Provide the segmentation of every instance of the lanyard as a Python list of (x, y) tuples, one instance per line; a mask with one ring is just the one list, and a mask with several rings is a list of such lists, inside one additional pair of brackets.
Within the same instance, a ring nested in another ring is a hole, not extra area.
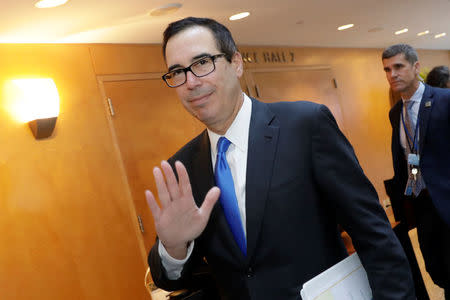
[[(414, 138), (412, 138), (406, 126), (405, 127), (403, 108), (403, 102), (402, 104), (401, 117), (404, 130), (406, 135), (406, 139), (411, 153), (417, 152), (418, 147), (417, 144), (417, 138), (416, 140), (419, 124), (419, 119), (420, 115), (418, 115), (416, 123), (416, 126), (414, 134)], [(413, 143), (413, 147), (411, 147), (410, 141), (414, 142)], [(406, 106), (405, 109), (408, 109)]]

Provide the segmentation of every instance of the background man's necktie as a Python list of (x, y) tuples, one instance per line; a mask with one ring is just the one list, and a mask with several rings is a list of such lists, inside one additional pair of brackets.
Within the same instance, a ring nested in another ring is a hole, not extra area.
[[(412, 109), (414, 102), (409, 100), (410, 101), (405, 101), (405, 110), (404, 108), (405, 113), (405, 117), (404, 119), (405, 125), (409, 133), (411, 138), (414, 138), (415, 131), (415, 127), (416, 123), (412, 119)], [(410, 141), (412, 147), (412, 145), (413, 141)]]
[(236, 242), (244, 255), (246, 255), (246, 240), (241, 219), (233, 182), (232, 174), (226, 159), (226, 152), (230, 145), (230, 141), (224, 137), (220, 137), (217, 146), (217, 156), (215, 168), (215, 178), (217, 186), (221, 189), (220, 200), (225, 216)]

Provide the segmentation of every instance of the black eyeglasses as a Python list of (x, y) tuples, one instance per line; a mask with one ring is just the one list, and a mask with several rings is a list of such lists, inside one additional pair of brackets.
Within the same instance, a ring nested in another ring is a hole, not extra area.
[(206, 76), (211, 73), (215, 70), (215, 60), (220, 57), (225, 56), (225, 54), (221, 53), (214, 55), (209, 55), (205, 56), (198, 60), (194, 62), (189, 66), (185, 68), (181, 68), (170, 71), (162, 76), (162, 78), (166, 83), (170, 87), (174, 88), (183, 85), (187, 80), (187, 72), (190, 71), (197, 77), (202, 77)]

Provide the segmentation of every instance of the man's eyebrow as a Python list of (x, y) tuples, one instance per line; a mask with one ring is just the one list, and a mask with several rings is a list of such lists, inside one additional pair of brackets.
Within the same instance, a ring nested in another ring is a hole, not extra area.
[(194, 61), (200, 58), (206, 57), (209, 56), (213, 56), (209, 53), (202, 53), (198, 55), (197, 55), (192, 58), (192, 61)]
[[(211, 56), (211, 54), (207, 53), (203, 53), (199, 54), (195, 56), (191, 59), (191, 62), (197, 61), (196, 60), (204, 57)], [(175, 65), (170, 66), (168, 69), (169, 72), (175, 69), (180, 68), (185, 68), (179, 64), (175, 64)]]
[(169, 72), (177, 68), (181, 68), (183, 67), (179, 64), (175, 64), (175, 65), (170, 66), (168, 69)]

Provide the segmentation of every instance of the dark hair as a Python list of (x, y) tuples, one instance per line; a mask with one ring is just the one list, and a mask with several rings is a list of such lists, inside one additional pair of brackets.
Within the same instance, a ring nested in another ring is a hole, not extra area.
[(226, 59), (230, 62), (233, 55), (238, 51), (235, 43), (229, 30), (223, 25), (212, 19), (206, 18), (202, 18), (188, 17), (169, 24), (165, 30), (163, 34), (163, 56), (166, 61), (166, 53), (165, 53), (168, 40), (173, 36), (188, 28), (196, 26), (201, 26), (207, 28), (212, 32), (216, 42), (217, 47), (221, 52), (225, 54)]
[(405, 44), (397, 44), (389, 47), (384, 50), (382, 54), (382, 59), (386, 59), (390, 58), (399, 54), (404, 54), (406, 60), (412, 65), (414, 65), (414, 63), (418, 61), (418, 55), (415, 49), (409, 45)]
[(428, 74), (426, 78), (426, 83), (431, 86), (437, 87), (446, 88), (450, 78), (449, 77), (449, 68), (445, 66), (437, 66), (432, 69)]

